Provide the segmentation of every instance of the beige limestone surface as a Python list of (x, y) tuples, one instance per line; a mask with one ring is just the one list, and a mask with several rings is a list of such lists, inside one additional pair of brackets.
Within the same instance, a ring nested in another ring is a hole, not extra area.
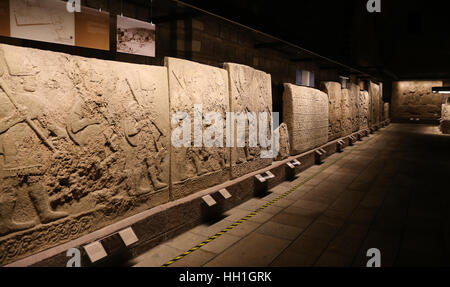
[(371, 100), (371, 115), (370, 122), (373, 126), (374, 125), (378, 124), (380, 121), (380, 85), (370, 82), (369, 85), (369, 96)]
[(324, 92), (311, 88), (302, 86), (298, 86), (290, 84), (284, 84), (285, 89), (283, 97), (283, 104), (284, 118), (289, 130), (291, 147), (291, 155), (296, 155), (325, 144), (328, 140), (328, 116), (329, 108), (328, 97)]
[(446, 96), (444, 96), (442, 108), (442, 117), (440, 122), (440, 126), (441, 130), (444, 134), (450, 134), (450, 97)]
[[(269, 118), (272, 113), (272, 96), (271, 75), (266, 73), (244, 65), (229, 63), (225, 63), (224, 68), (228, 71), (230, 90), (230, 104), (231, 112), (238, 113), (255, 113), (257, 119), (260, 112), (265, 112), (268, 114)], [(272, 158), (261, 158), (261, 151), (270, 149), (261, 147), (259, 139), (256, 147), (250, 147), (248, 142), (249, 136), (248, 124), (247, 123), (246, 134), (246, 142), (245, 147), (235, 147), (231, 148), (232, 152), (231, 156), (232, 172), (232, 177), (235, 178), (243, 175), (266, 167), (272, 163)], [(270, 122), (265, 123), (270, 131)], [(258, 128), (261, 124), (258, 119)], [(235, 143), (237, 137), (235, 132)]]
[(386, 102), (385, 104), (384, 102), (384, 119), (385, 121), (390, 119), (390, 104)]
[(290, 156), (290, 141), (288, 127), (286, 123), (282, 123), (278, 128), (279, 140), (279, 153), (275, 160), (279, 161), (284, 160)]
[(337, 82), (324, 82), (322, 85), (322, 90), (328, 95), (329, 103), (329, 121), (328, 136), (328, 140), (333, 140), (339, 138), (343, 135), (343, 122), (342, 95), (342, 91), (341, 84)]
[(354, 84), (350, 84), (350, 95), (352, 114), (352, 132), (356, 132), (359, 131), (361, 123), (360, 112), (360, 89), (359, 85)]
[(392, 118), (406, 120), (418, 118), (424, 120), (437, 120), (441, 117), (442, 103), (442, 94), (432, 94), (432, 87), (443, 87), (443, 81), (402, 81), (393, 83), (393, 88), (391, 105), (392, 111)]
[(349, 89), (342, 89), (342, 121), (342, 136), (346, 136), (351, 134), (353, 131), (353, 102), (351, 95), (351, 90)]
[[(165, 64), (168, 70), (170, 105), (170, 117), (177, 113), (184, 113), (189, 114), (192, 131), (194, 131), (194, 105), (201, 105), (203, 116), (210, 112), (219, 113), (222, 119), (223, 135), (221, 140), (218, 135), (213, 135), (222, 146), (206, 147), (201, 134), (199, 145), (196, 145), (194, 132), (191, 132), (190, 147), (171, 147), (171, 180), (172, 184), (171, 199), (178, 199), (195, 192), (227, 181), (230, 177), (230, 150), (225, 145), (226, 136), (225, 128), (226, 118), (226, 113), (230, 111), (228, 80), (227, 70), (186, 60), (173, 58), (165, 58)], [(203, 135), (210, 125), (205, 122), (199, 129)], [(180, 126), (181, 122), (172, 123), (172, 131)]]
[(162, 204), (169, 200), (169, 105), (167, 71), (165, 67), (121, 63), (78, 57), (65, 54), (0, 44), (0, 266), (42, 250), (76, 238), (146, 209)]
[(360, 129), (366, 129), (369, 127), (370, 111), (370, 99), (368, 91), (362, 90), (361, 90), (359, 94), (360, 96), (359, 106), (360, 120)]

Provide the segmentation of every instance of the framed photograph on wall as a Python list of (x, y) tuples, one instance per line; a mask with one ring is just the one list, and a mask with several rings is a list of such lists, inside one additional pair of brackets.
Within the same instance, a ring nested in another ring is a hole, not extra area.
[(155, 57), (156, 30), (156, 26), (154, 24), (118, 15), (117, 18), (117, 52), (124, 53), (146, 56), (151, 57)]

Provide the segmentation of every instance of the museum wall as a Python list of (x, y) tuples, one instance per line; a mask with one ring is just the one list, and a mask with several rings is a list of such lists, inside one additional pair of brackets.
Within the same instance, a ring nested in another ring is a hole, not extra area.
[[(111, 34), (111, 51), (106, 51), (1, 37), (1, 42), (15, 45), (0, 45), (0, 266), (82, 236), (140, 212), (186, 196), (271, 165), (272, 159), (261, 159), (262, 146), (250, 147), (248, 141), (243, 148), (213, 147), (195, 147), (195, 136), (189, 139), (189, 146), (173, 147), (170, 137), (181, 122), (171, 121), (171, 115), (183, 111), (195, 119), (195, 106), (201, 105), (203, 113), (218, 112), (225, 123), (226, 112), (283, 112), (280, 122), (280, 153), (276, 161), (311, 150), (328, 142), (369, 127), (370, 114), (375, 110), (370, 105), (374, 96), (360, 87), (355, 80), (349, 89), (342, 89), (340, 82), (329, 82), (338, 77), (335, 70), (319, 71), (313, 62), (297, 63), (277, 50), (254, 48), (260, 40), (246, 30), (209, 16), (192, 15), (186, 18), (160, 19), (156, 31), (156, 58), (115, 53), (115, 35)], [(294, 85), (297, 69), (316, 71), (316, 84), (326, 79), (322, 90)], [(104, 7), (103, 1), (87, 0), (82, 4), (95, 8), (107, 8), (111, 13), (111, 29), (115, 29), (115, 15), (122, 11), (117, 1), (109, 1), (109, 7)], [(148, 21), (150, 11), (125, 3), (123, 10), (125, 16)]]
[(432, 87), (443, 87), (443, 81), (401, 81), (393, 83), (393, 89), (391, 105), (392, 120), (405, 120), (409, 121), (411, 118), (415, 120), (418, 119), (424, 121), (437, 121), (441, 118), (442, 102), (442, 94), (432, 94)]
[[(173, 16), (165, 16), (166, 10), (158, 15), (158, 10), (154, 8), (154, 15), (156, 26), (156, 54), (155, 58), (116, 52), (116, 40), (115, 33), (110, 33), (110, 51), (106, 51), (12, 38), (0, 37), (1, 42), (8, 44), (61, 52), (85, 57), (141, 64), (163, 66), (165, 56), (181, 58), (221, 68), (223, 63), (228, 62), (243, 64), (270, 74), (274, 91), (272, 100), (273, 110), (282, 114), (282, 106), (283, 82), (295, 83), (297, 69), (309, 70), (315, 73), (317, 83), (321, 82), (321, 77), (333, 79), (337, 79), (336, 71), (328, 71), (319, 70), (318, 66), (312, 61), (300, 62), (293, 62), (290, 55), (270, 48), (257, 48), (256, 45), (262, 42), (269, 42), (274, 41), (243, 28), (214, 17), (198, 13), (187, 15), (182, 12), (177, 12), (174, 6)], [(133, 3), (124, 2), (122, 7), (121, 1), (83, 0), (82, 5), (110, 12), (110, 30), (114, 32), (116, 23), (116, 15), (122, 14), (128, 17), (144, 21), (150, 21), (150, 10), (147, 4), (134, 5)]]
[(328, 95), (321, 91), (308, 87), (298, 86), (286, 83), (283, 100), (285, 115), (285, 122), (288, 128), (290, 140), (291, 155), (296, 155), (323, 145), (328, 141), (328, 118), (329, 108)]
[[(189, 195), (268, 166), (272, 163), (272, 159), (261, 158), (261, 153), (268, 148), (250, 146), (248, 140), (242, 148), (232, 148), (225, 146), (225, 139), (209, 133), (215, 144), (210, 147), (202, 144), (210, 127), (215, 124), (203, 116), (209, 112), (218, 113), (225, 124), (227, 112), (272, 113), (271, 75), (251, 67), (227, 62), (220, 68), (191, 61), (169, 57), (165, 59), (165, 66), (142, 65), (88, 58), (48, 51), (0, 44), (0, 265), (74, 239), (137, 213)], [(280, 159), (314, 149), (334, 139), (351, 134), (357, 117), (361, 129), (367, 128), (369, 105), (369, 92), (356, 89), (342, 89), (340, 83), (327, 81), (324, 85), (328, 94), (313, 88), (285, 84), (284, 103), (286, 118), (280, 129)], [(174, 132), (183, 126), (188, 117), (188, 138), (183, 133), (174, 138)], [(196, 135), (194, 125), (200, 125), (202, 135)], [(249, 123), (246, 123), (245, 137), (249, 136)], [(258, 119), (254, 124), (261, 127), (262, 122)], [(179, 113), (185, 113), (179, 118), (172, 117)], [(353, 111), (357, 101), (357, 112)]]

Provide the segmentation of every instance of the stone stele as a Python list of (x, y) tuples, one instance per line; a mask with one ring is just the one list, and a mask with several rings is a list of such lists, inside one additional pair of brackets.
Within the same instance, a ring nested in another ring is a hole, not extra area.
[(360, 89), (359, 85), (353, 84), (351, 84), (350, 89), (350, 95), (352, 106), (352, 132), (355, 132), (359, 131), (361, 122), (360, 115)]
[(441, 118), (442, 102), (442, 94), (432, 94), (432, 87), (443, 87), (443, 81), (401, 81), (393, 83), (393, 88), (391, 104), (392, 112), (392, 119), (398, 119), (407, 120), (419, 118), (425, 120), (438, 120)]
[(360, 95), (359, 106), (359, 111), (360, 117), (359, 115), (360, 123), (360, 128), (361, 130), (366, 129), (368, 129), (369, 125), (370, 111), (370, 99), (368, 91), (362, 90), (361, 90), (359, 94)]
[(323, 82), (322, 87), (323, 91), (328, 95), (329, 103), (329, 121), (328, 136), (328, 140), (334, 140), (339, 138), (343, 136), (343, 120), (342, 114), (343, 116), (342, 109), (342, 91), (341, 84), (337, 82)]
[(450, 97), (446, 96), (443, 98), (442, 113), (442, 117), (440, 123), (441, 131), (445, 134), (450, 134)]
[(384, 104), (384, 119), (385, 121), (390, 119), (390, 104), (386, 102)]
[[(229, 63), (225, 63), (224, 68), (229, 72), (230, 94), (230, 98), (231, 112), (238, 113), (255, 113), (258, 120), (258, 113), (267, 112), (269, 121), (272, 113), (272, 100), (271, 75), (244, 65)], [(232, 177), (235, 178), (268, 166), (272, 163), (272, 158), (261, 158), (261, 151), (270, 149), (261, 147), (258, 138), (258, 143), (256, 147), (250, 147), (248, 142), (249, 136), (248, 124), (247, 123), (246, 134), (246, 143), (245, 147), (236, 147), (232, 148), (231, 158), (232, 166)], [(270, 128), (270, 121), (266, 125)], [(262, 124), (258, 121), (258, 127)], [(235, 135), (238, 130), (235, 128)], [(234, 137), (236, 142), (237, 136)], [(252, 130), (256, 130), (255, 126)], [(270, 132), (268, 137), (270, 140)]]
[(371, 101), (371, 124), (374, 125), (378, 124), (380, 121), (380, 86), (370, 81), (369, 86), (369, 94)]
[[(195, 192), (227, 181), (230, 177), (230, 149), (225, 146), (225, 133), (226, 113), (230, 110), (229, 100), (228, 75), (226, 70), (185, 60), (173, 58), (165, 58), (165, 64), (168, 69), (168, 73), (170, 97), (170, 111), (171, 119), (176, 113), (183, 112), (189, 114), (193, 131), (195, 126), (194, 117), (194, 105), (202, 105), (203, 116), (210, 112), (218, 113), (222, 116), (223, 138), (214, 138), (219, 145), (212, 147), (207, 147), (203, 144), (202, 135), (197, 135), (198, 145), (195, 141), (196, 135), (192, 133), (190, 147), (172, 147), (171, 154), (172, 199), (178, 199)], [(205, 132), (209, 125), (200, 123), (201, 127), (196, 129)], [(172, 130), (178, 128), (181, 124), (172, 122)]]
[(167, 69), (162, 67), (121, 63), (85, 58), (59, 53), (0, 44), (0, 266), (76, 238), (146, 209), (168, 202), (169, 198), (169, 129)]
[(298, 86), (290, 84), (284, 84), (283, 107), (285, 121), (288, 127), (291, 143), (291, 155), (296, 155), (320, 146), (324, 144), (328, 141), (328, 119), (329, 107), (328, 96), (324, 92), (311, 88), (302, 86)]
[(343, 132), (342, 136), (346, 136), (351, 134), (353, 130), (353, 107), (354, 101), (351, 96), (351, 90), (349, 89), (342, 89), (342, 124)]
[(290, 141), (288, 127), (285, 123), (283, 123), (278, 127), (279, 139), (279, 153), (275, 160), (279, 161), (284, 160), (290, 156)]

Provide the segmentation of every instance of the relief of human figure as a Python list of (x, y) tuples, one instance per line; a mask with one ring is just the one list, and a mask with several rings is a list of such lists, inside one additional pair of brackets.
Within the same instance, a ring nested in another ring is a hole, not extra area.
[(82, 99), (78, 99), (72, 108), (69, 115), (67, 127), (67, 131), (71, 139), (78, 145), (86, 145), (90, 139), (92, 133), (85, 130), (89, 127), (99, 125), (101, 124), (99, 120), (86, 117), (85, 113), (83, 111), (83, 106), (84, 102)]
[[(6, 234), (30, 228), (37, 224), (34, 222), (15, 222), (13, 219), (18, 192), (26, 192), (33, 204), (40, 219), (40, 222), (44, 224), (66, 217), (68, 213), (62, 212), (56, 212), (51, 209), (48, 194), (36, 176), (41, 166), (41, 162), (29, 162), (28, 157), (21, 154), (18, 149), (18, 145), (23, 145), (25, 136), (36, 132), (26, 122), (27, 119), (36, 119), (41, 113), (37, 110), (35, 106), (31, 108), (23, 107), (19, 109), (14, 109), (11, 105), (11, 109), (0, 109), (0, 153), (3, 157), (3, 165), (0, 171), (1, 182), (0, 187), (0, 235)], [(0, 90), (0, 102), (4, 105), (8, 105), (9, 101), (8, 96), (4, 91)], [(20, 98), (20, 102), (27, 102), (25, 95), (13, 95)], [(20, 127), (12, 131), (17, 125), (21, 125)], [(32, 147), (24, 147), (32, 150)], [(11, 114), (11, 110), (15, 111)]]
[(140, 112), (137, 103), (133, 102), (126, 107), (128, 116), (124, 121), (124, 129), (125, 137), (129, 145), (134, 148), (138, 148), (143, 145), (144, 152), (138, 155), (144, 158), (141, 159), (140, 166), (141, 171), (137, 180), (137, 190), (135, 191), (135, 195), (139, 195), (151, 193), (153, 190), (157, 191), (168, 186), (168, 184), (161, 181), (158, 177), (160, 173), (158, 170), (158, 166), (161, 162), (166, 154), (166, 150), (157, 139), (156, 134), (160, 132), (155, 123), (154, 123), (149, 119), (146, 120), (144, 115)]

